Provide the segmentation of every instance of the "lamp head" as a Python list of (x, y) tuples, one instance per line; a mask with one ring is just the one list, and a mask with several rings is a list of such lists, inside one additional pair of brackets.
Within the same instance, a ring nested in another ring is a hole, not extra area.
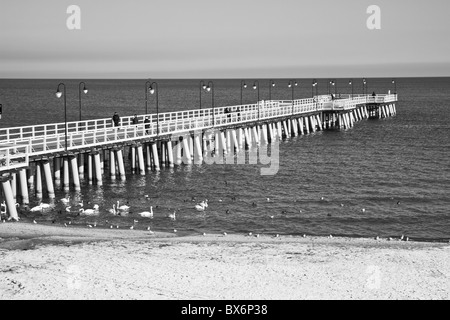
[(296, 82), (293, 84), (296, 86), (299, 84)]
[(88, 93), (88, 89), (84, 86), (83, 91), (86, 95)]
[(274, 87), (275, 87), (275, 82), (272, 81), (271, 86)]
[(243, 85), (243, 88), (247, 88), (247, 84), (245, 82)]
[(150, 94), (154, 94), (155, 90), (154, 88), (150, 86), (149, 90)]
[(209, 85), (206, 87), (206, 91), (210, 92), (211, 91), (211, 87)]
[(62, 94), (62, 92), (58, 89), (56, 93), (56, 97), (59, 98), (61, 98)]
[(205, 91), (207, 87), (204, 83), (202, 87)]
[(253, 86), (253, 89), (257, 89), (257, 87), (255, 83)]

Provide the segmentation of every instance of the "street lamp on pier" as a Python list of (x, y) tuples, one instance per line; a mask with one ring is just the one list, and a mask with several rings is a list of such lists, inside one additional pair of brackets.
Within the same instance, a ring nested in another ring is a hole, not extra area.
[(365, 78), (363, 78), (363, 94), (366, 95), (367, 93), (367, 82)]
[(60, 92), (60, 87), (63, 86), (64, 88), (64, 110), (65, 128), (65, 150), (67, 153), (67, 117), (66, 98), (66, 87), (64, 83), (60, 83), (57, 88), (56, 97), (59, 98), (63, 95), (61, 91)]
[(149, 86), (151, 86), (151, 81), (146, 81), (145, 86), (145, 113), (147, 116), (148, 112), (148, 96)]
[(271, 95), (271, 88), (274, 87), (275, 87), (275, 82), (272, 80), (270, 80), (269, 87), (269, 101), (270, 101), (272, 100)]
[(394, 78), (392, 81), (392, 84), (394, 84), (394, 94), (398, 93), (397, 92), (396, 81)]
[(260, 94), (259, 87), (259, 81), (257, 80), (256, 79), (253, 85), (253, 89), (256, 90), (257, 90), (257, 98), (258, 114), (258, 120), (260, 120), (260, 106), (259, 99), (260, 95), (258, 94)]
[(247, 88), (247, 85), (244, 80), (241, 80), (240, 89), (240, 105), (244, 104), (243, 103), (243, 89)]
[(206, 90), (206, 85), (202, 79), (199, 83), (199, 95), (200, 111), (202, 107), (202, 89), (205, 90)]
[[(86, 88), (86, 84), (84, 82), (80, 82), (79, 85), (79, 121), (83, 120), (82, 119), (82, 115), (81, 117), (82, 112), (81, 97), (81, 91), (83, 91), (85, 95), (86, 94), (88, 93), (88, 89)], [(81, 85), (83, 84), (83, 89), (81, 89)]]
[(292, 103), (292, 114), (294, 114), (294, 87), (299, 85), (298, 84), (297, 81), (291, 80), (290, 80), (288, 84), (288, 87), (292, 89), (291, 91)]
[(352, 93), (351, 96), (353, 100), (354, 90), (353, 83), (353, 79), (349, 80), (349, 86), (350, 84), (352, 89)]
[(317, 95), (318, 87), (318, 83), (316, 79), (315, 78), (312, 82), (312, 96), (314, 99), (314, 88), (316, 88), (316, 97), (318, 94)]
[(207, 92), (211, 92), (212, 96), (212, 104), (213, 126), (215, 126), (215, 115), (214, 98), (214, 85), (212, 81), (209, 81), (205, 89)]
[(150, 85), (149, 90), (150, 94), (152, 94), (152, 95), (156, 93), (156, 102), (157, 120), (157, 134), (159, 137), (159, 109), (158, 92), (158, 85), (156, 82), (152, 82)]

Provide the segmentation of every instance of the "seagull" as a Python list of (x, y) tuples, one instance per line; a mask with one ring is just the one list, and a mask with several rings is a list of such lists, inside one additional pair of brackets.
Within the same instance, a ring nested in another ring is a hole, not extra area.
[(33, 220), (33, 223), (36, 224), (37, 224), (36, 220)]
[(306, 234), (303, 234), (303, 238), (306, 238)]
[(364, 209), (363, 207), (362, 212), (365, 212), (365, 208)]
[(133, 230), (134, 228), (134, 226), (131, 226), (130, 229)]
[(67, 227), (68, 227), (67, 223), (64, 223), (64, 226)]
[(175, 229), (172, 231), (175, 233), (178, 231)]
[(267, 202), (270, 202), (270, 198), (267, 198)]
[(138, 213), (141, 217), (152, 218), (153, 218), (153, 213), (152, 206), (150, 206), (150, 211), (146, 211)]
[(203, 236), (206, 236), (206, 233), (203, 233)]
[(270, 219), (274, 219), (274, 215), (268, 216), (270, 217)]
[(249, 231), (248, 236), (252, 236), (252, 232), (250, 232)]
[(227, 233), (225, 232), (222, 234), (225, 236), (227, 236)]
[(329, 235), (329, 238), (333, 238), (333, 236), (331, 235)]
[(90, 228), (92, 228), (92, 225), (86, 225)]
[(324, 200), (324, 197), (322, 195), (321, 200)]

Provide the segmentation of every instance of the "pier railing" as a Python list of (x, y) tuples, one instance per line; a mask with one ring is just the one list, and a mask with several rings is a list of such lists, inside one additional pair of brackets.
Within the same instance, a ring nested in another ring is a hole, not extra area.
[[(242, 124), (249, 122), (268, 120), (286, 116), (306, 114), (312, 112), (328, 110), (345, 110), (354, 108), (359, 104), (397, 101), (397, 95), (378, 95), (374, 97), (366, 95), (342, 96), (334, 99), (329, 96), (317, 96), (312, 98), (293, 100), (281, 100), (259, 101), (259, 103), (251, 104), (192, 110), (143, 115), (138, 116), (139, 124), (132, 124), (132, 116), (121, 117), (121, 126), (114, 127), (110, 118), (73, 122), (68, 122), (67, 139), (67, 146), (64, 132), (65, 124), (61, 123), (11, 128), (0, 129), (0, 140), (15, 145), (5, 149), (3, 153), (10, 160), (5, 160), (10, 169), (12, 165), (28, 162), (28, 152), (23, 162), (19, 162), (20, 157), (13, 153), (11, 148), (18, 150), (27, 150), (33, 155), (40, 155), (55, 152), (60, 152), (92, 147), (96, 146), (170, 134), (184, 134), (188, 131)], [(147, 116), (149, 123), (142, 122)], [(7, 167), (1, 165), (0, 171)]]
[(29, 161), (30, 147), (27, 145), (13, 145), (15, 146), (0, 147), (0, 171), (13, 169), (25, 167), (29, 165)]

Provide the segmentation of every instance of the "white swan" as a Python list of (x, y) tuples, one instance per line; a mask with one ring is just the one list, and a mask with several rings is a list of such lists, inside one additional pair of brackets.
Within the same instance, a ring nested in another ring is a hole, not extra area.
[(205, 206), (201, 203), (196, 205), (195, 204), (195, 209), (198, 211), (203, 211), (205, 210)]
[(130, 207), (126, 205), (122, 205), (122, 206), (119, 205), (119, 201), (117, 201), (117, 205), (116, 207), (118, 210), (127, 211), (131, 208)]
[(205, 208), (208, 207), (208, 202), (207, 204), (208, 200), (206, 199), (199, 204), (203, 205)]
[(152, 218), (153, 218), (153, 213), (152, 206), (150, 206), (150, 211), (146, 211), (138, 213), (141, 217)]
[(38, 212), (43, 211), (43, 207), (41, 205), (37, 205), (39, 206), (36, 206), (30, 209), (31, 212)]
[(69, 194), (66, 198), (62, 198), (61, 201), (63, 204), (67, 205), (70, 201), (70, 196)]
[(116, 210), (116, 206), (117, 205), (113, 204), (113, 208), (108, 210), (108, 212), (114, 215), (118, 214), (117, 213)]
[(98, 205), (94, 205), (93, 209), (82, 209), (84, 208), (79, 209), (80, 214), (87, 215), (97, 215), (99, 213), (98, 208), (99, 208)]
[(174, 211), (173, 214), (169, 214), (168, 217), (173, 220), (176, 220), (176, 211)]
[(46, 209), (52, 207), (52, 205), (47, 203), (42, 203), (41, 201), (40, 206), (44, 209)]

